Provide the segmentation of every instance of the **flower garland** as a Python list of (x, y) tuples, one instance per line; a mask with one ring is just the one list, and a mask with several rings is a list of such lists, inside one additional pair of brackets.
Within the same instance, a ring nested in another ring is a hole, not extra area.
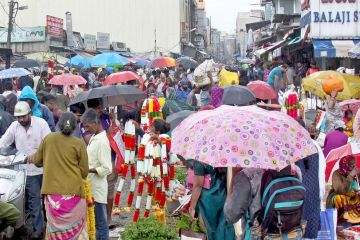
[(153, 96), (153, 97), (146, 99), (143, 104), (141, 110), (141, 125), (144, 131), (148, 131), (150, 127), (155, 119), (162, 119), (161, 106), (157, 98)]
[(299, 118), (299, 113), (300, 105), (298, 95), (296, 92), (287, 92), (284, 96), (284, 103), (286, 110), (287, 115), (288, 115), (296, 119)]
[(96, 233), (95, 222), (94, 203), (95, 203), (91, 191), (90, 183), (88, 179), (84, 180), (83, 181), (85, 197), (87, 205), (87, 211), (86, 220), (88, 232), (89, 240), (95, 240)]
[(120, 203), (120, 199), (124, 184), (127, 173), (130, 164), (131, 181), (130, 188), (130, 192), (128, 197), (127, 206), (125, 209), (126, 212), (130, 212), (133, 201), (136, 182), (135, 177), (136, 179), (135, 159), (136, 141), (135, 130), (135, 126), (131, 120), (126, 122), (124, 132), (124, 136), (123, 136), (125, 147), (125, 157), (124, 162), (122, 165), (120, 179), (116, 194), (115, 196), (114, 203), (115, 208), (113, 212), (115, 214), (120, 214), (119, 203)]

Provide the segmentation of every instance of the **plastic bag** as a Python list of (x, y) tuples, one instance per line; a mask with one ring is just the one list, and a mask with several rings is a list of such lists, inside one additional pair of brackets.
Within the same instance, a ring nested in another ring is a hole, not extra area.
[(318, 233), (318, 235), (317, 239), (320, 240), (333, 240), (337, 239), (336, 233), (337, 219), (337, 210), (335, 209), (325, 209), (327, 210), (321, 212), (320, 214), (321, 224), (321, 229)]

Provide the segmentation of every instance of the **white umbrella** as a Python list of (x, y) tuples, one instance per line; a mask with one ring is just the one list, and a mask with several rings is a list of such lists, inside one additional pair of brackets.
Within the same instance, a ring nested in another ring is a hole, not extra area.
[(0, 71), (0, 79), (12, 78), (24, 76), (30, 75), (31, 73), (27, 70), (23, 68), (11, 68), (7, 69)]

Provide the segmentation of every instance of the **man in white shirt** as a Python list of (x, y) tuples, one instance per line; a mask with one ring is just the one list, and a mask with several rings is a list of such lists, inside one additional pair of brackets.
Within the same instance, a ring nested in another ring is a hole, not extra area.
[[(25, 154), (30, 158), (35, 154), (40, 144), (45, 137), (47, 135), (51, 132), (47, 122), (41, 118), (36, 117), (32, 115), (30, 107), (26, 101), (20, 101), (15, 105), (14, 114), (17, 120), (11, 124), (0, 140), (0, 147), (7, 147), (14, 143), (18, 151)], [(33, 164), (26, 164), (19, 166), (24, 169), (27, 171), (26, 185), (26, 197), (29, 204), (28, 204), (32, 219), (32, 223), (34, 230), (32, 238), (41, 238), (43, 231), (44, 221), (42, 213), (42, 204), (40, 191), (42, 183), (42, 175), (43, 171), (42, 168), (38, 168)]]
[(88, 177), (91, 185), (91, 190), (95, 201), (94, 212), (95, 210), (96, 240), (108, 239), (109, 236), (107, 220), (107, 211), (106, 207), (107, 203), (108, 188), (107, 175), (111, 174), (112, 170), (111, 154), (111, 150), (108, 138), (106, 132), (102, 129), (99, 114), (93, 109), (89, 109), (82, 115), (81, 121), (86, 131), (93, 135), (92, 136), (89, 141), (87, 148), (89, 163), (89, 173)]

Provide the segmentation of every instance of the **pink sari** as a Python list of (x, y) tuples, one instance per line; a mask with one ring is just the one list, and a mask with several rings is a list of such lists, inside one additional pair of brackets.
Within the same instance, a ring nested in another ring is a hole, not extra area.
[(47, 218), (47, 239), (56, 240), (63, 240), (78, 239), (82, 233), (86, 224), (86, 200), (79, 196), (57, 195), (45, 195), (45, 206)]

